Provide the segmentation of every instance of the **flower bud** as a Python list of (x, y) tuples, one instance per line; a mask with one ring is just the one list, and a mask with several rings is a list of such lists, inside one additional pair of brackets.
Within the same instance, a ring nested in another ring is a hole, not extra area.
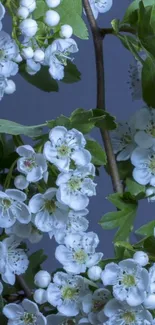
[(143, 305), (146, 307), (144, 308), (151, 309), (155, 309), (155, 294), (150, 294), (150, 296), (149, 294), (145, 300), (144, 299)]
[(23, 61), (23, 59), (21, 55), (19, 53), (14, 60), (16, 63), (19, 63)]
[(19, 25), (19, 30), (20, 28), (21, 32), (24, 36), (33, 37), (36, 33), (38, 29), (38, 25), (37, 25), (36, 21), (30, 18), (23, 20)]
[(34, 57), (33, 57), (36, 62), (40, 62), (44, 60), (45, 55), (43, 50), (39, 49), (36, 49), (34, 52)]
[(60, 35), (61, 37), (70, 38), (72, 36), (73, 32), (73, 28), (69, 25), (65, 24), (66, 25), (61, 26)]
[(94, 281), (95, 281), (99, 280), (101, 275), (102, 269), (98, 266), (93, 266), (89, 268), (87, 273), (89, 278), (90, 279)]
[(31, 48), (33, 47), (26, 47), (28, 48), (23, 48), (22, 50), (22, 54), (25, 59), (28, 60), (26, 59), (31, 59), (33, 57), (34, 53), (33, 49)]
[(46, 294), (46, 290), (42, 289), (37, 289), (34, 293), (33, 297), (36, 302), (36, 303), (41, 304), (45, 303), (46, 301), (47, 303)]
[(151, 187), (148, 187), (150, 188), (146, 189), (146, 196), (149, 196), (155, 194), (155, 188)]
[(60, 16), (56, 11), (52, 10), (48, 10), (45, 15), (44, 22), (49, 26), (53, 27), (57, 25), (58, 25), (58, 24), (60, 20)]
[(7, 80), (7, 85), (4, 91), (6, 95), (7, 93), (8, 95), (14, 93), (16, 90), (16, 86), (13, 80)]
[(148, 256), (145, 252), (141, 251), (137, 251), (133, 256), (133, 258), (136, 262), (142, 266), (146, 266), (147, 265), (149, 261), (149, 257)]
[(26, 179), (26, 177), (22, 175), (17, 175), (19, 176), (16, 176), (14, 180), (14, 184), (17, 189), (23, 190), (27, 188), (29, 184), (29, 183)]
[(20, 3), (20, 5), (26, 7), (28, 9), (29, 13), (33, 12), (35, 10), (36, 6), (36, 1), (34, 0), (21, 0)]
[(22, 6), (20, 6), (17, 11), (17, 13), (18, 17), (22, 19), (26, 19), (29, 15), (29, 11), (26, 7)]
[(45, 0), (48, 7), (53, 8), (55, 8), (60, 4), (61, 0)]
[(34, 280), (35, 285), (42, 288), (46, 288), (49, 284), (51, 281), (51, 276), (47, 271), (41, 270), (35, 275)]

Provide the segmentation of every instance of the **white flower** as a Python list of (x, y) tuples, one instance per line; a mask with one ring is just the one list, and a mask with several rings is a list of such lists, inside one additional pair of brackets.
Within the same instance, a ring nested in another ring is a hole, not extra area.
[(134, 140), (134, 136), (136, 131), (134, 124), (133, 118), (131, 118), (128, 123), (119, 123), (117, 129), (111, 133), (111, 136), (114, 153), (117, 154), (117, 161), (124, 161), (129, 159), (132, 153), (136, 146), (136, 144)]
[(29, 37), (33, 37), (36, 33), (38, 29), (38, 27), (37, 23), (34, 19), (30, 18), (28, 18), (26, 19), (21, 22), (20, 21), (19, 28), (20, 30), (23, 35)]
[(47, 5), (49, 6), (47, 7), (54, 8), (55, 8), (60, 4), (61, 0), (45, 0)]
[(44, 21), (48, 26), (53, 27), (57, 26), (58, 25), (60, 20), (60, 16), (56, 11), (52, 10), (48, 10), (47, 12), (46, 10)]
[(115, 299), (111, 299), (106, 305), (104, 309), (105, 316), (106, 315), (109, 319), (108, 321), (103, 324), (108, 325), (151, 325), (152, 323), (152, 316), (150, 312), (146, 310), (143, 306), (131, 307), (125, 303), (120, 303), (116, 300)]
[(70, 38), (72, 36), (73, 32), (73, 28), (69, 25), (65, 24), (66, 25), (62, 25), (60, 29), (60, 36), (66, 38)]
[(36, 227), (34, 224), (34, 218), (32, 215), (32, 221), (27, 224), (22, 224), (17, 221), (15, 223), (12, 227), (8, 228), (5, 229), (5, 233), (11, 235), (9, 234), (13, 234), (19, 237), (20, 238), (24, 239), (28, 239), (33, 245), (33, 243), (37, 243), (42, 240), (43, 235)]
[(88, 274), (89, 279), (94, 280), (92, 281), (96, 281), (99, 280), (101, 276), (102, 270), (99, 266), (91, 266), (88, 270), (87, 274)]
[(56, 184), (59, 188), (56, 195), (59, 202), (63, 203), (67, 205), (72, 209), (76, 211), (82, 210), (86, 208), (89, 202), (89, 201), (88, 197), (91, 196), (96, 195), (96, 189), (95, 191), (96, 184), (88, 177), (92, 175), (94, 176), (95, 170), (94, 166), (92, 164), (88, 164), (90, 165), (84, 167), (78, 168), (76, 170), (68, 172), (60, 173), (57, 179)]
[(20, 19), (25, 19), (29, 16), (29, 12), (28, 8), (27, 8), (24, 6), (20, 6), (17, 11), (17, 14)]
[(36, 0), (20, 0), (20, 5), (26, 7), (29, 11), (29, 13), (33, 12), (35, 10), (36, 6)]
[(112, 6), (113, 2), (113, 0), (89, 0), (90, 5), (94, 16), (96, 20), (98, 18), (98, 14), (100, 13), (104, 13), (110, 10)]
[(86, 143), (86, 142), (82, 133), (75, 129), (70, 130), (68, 131), (65, 127), (61, 126), (56, 126), (50, 131), (49, 136), (50, 141), (46, 141), (44, 148), (44, 154), (47, 160), (56, 165), (59, 170), (62, 171), (68, 171), (70, 167), (71, 161), (74, 161), (75, 165), (78, 166), (84, 166), (91, 162), (91, 155), (88, 150), (83, 149)]
[(7, 84), (4, 90), (4, 93), (10, 95), (8, 94), (13, 94), (16, 90), (16, 85), (13, 80), (7, 80), (6, 82)]
[(86, 209), (83, 210), (79, 211), (70, 210), (68, 216), (66, 220), (66, 222), (67, 223), (61, 224), (59, 222), (58, 227), (54, 227), (50, 233), (49, 231), (49, 235), (50, 239), (54, 236), (57, 243), (62, 244), (64, 244), (64, 241), (67, 234), (70, 233), (76, 232), (76, 233), (80, 232), (84, 232), (87, 231), (89, 225), (89, 221), (86, 218), (82, 217), (88, 214), (88, 210)]
[(3, 19), (6, 12), (5, 8), (1, 2), (0, 3), (0, 30), (2, 30), (2, 24), (1, 20)]
[(22, 175), (17, 175), (19, 176), (16, 176), (14, 180), (14, 184), (16, 188), (22, 190), (26, 189), (29, 185), (29, 183), (26, 179), (26, 177)]
[(27, 73), (31, 75), (35, 75), (39, 70), (40, 72), (41, 66), (41, 64), (37, 62), (37, 63), (33, 60), (35, 59), (27, 59), (26, 62), (26, 69)]
[(5, 89), (7, 86), (7, 79), (3, 76), (0, 75), (0, 101), (2, 99), (4, 95)]
[(90, 322), (90, 323), (95, 325), (100, 323), (104, 324), (102, 323), (107, 319), (104, 314), (103, 309), (106, 303), (110, 300), (111, 296), (111, 294), (109, 290), (105, 289), (98, 289), (93, 292), (95, 293), (90, 293), (88, 294), (84, 297), (82, 302), (83, 310), (87, 315), (88, 319)]
[(53, 278), (53, 283), (50, 283), (47, 289), (47, 301), (52, 305), (57, 308), (58, 311), (62, 314), (66, 316), (74, 316), (78, 315), (81, 306), (81, 302), (83, 298), (84, 295), (88, 293), (88, 287), (84, 280), (85, 279), (80, 276), (70, 275), (66, 273), (60, 272), (56, 272)]
[(18, 171), (26, 175), (26, 180), (29, 182), (36, 182), (43, 178), (46, 174), (47, 168), (47, 164), (43, 154), (37, 153), (35, 153), (34, 149), (29, 145), (25, 145), (18, 147), (16, 151), (22, 157), (18, 159), (17, 163), (17, 167)]
[(138, 251), (133, 255), (133, 259), (142, 266), (146, 266), (149, 262), (149, 258), (147, 254), (148, 253), (146, 253), (142, 251)]
[(144, 108), (143, 108), (136, 112), (136, 117), (135, 115), (136, 121), (136, 127), (139, 131), (136, 132), (135, 137), (135, 141), (139, 147), (144, 148), (149, 148), (155, 145), (155, 114), (154, 109)]
[(20, 245), (20, 240), (14, 236), (11, 236), (7, 238), (0, 242), (0, 273), (3, 281), (12, 285), (14, 285), (15, 281), (15, 274), (19, 275), (23, 273), (27, 270), (29, 262), (26, 254), (23, 249), (17, 247)]
[(79, 50), (78, 49), (76, 42), (72, 39), (70, 38), (68, 39), (58, 39), (54, 40), (52, 44), (47, 47), (45, 51), (45, 55), (44, 64), (48, 66), (49, 66), (49, 72), (53, 78), (59, 80), (63, 79), (64, 75), (64, 66), (67, 65), (67, 59), (70, 59), (69, 55), (71, 54), (69, 53), (75, 53)]
[[(133, 100), (137, 100), (142, 99), (142, 83), (141, 79), (142, 67), (142, 63), (135, 58), (132, 64), (130, 64), (129, 71), (129, 75), (130, 81), (128, 83), (130, 87), (129, 87), (132, 91), (131, 95)], [(139, 54), (142, 59), (145, 60), (147, 56), (145, 52), (140, 52)]]
[(149, 273), (149, 286), (146, 299), (144, 300), (143, 305), (146, 307), (144, 308), (153, 309), (155, 308), (155, 262), (151, 268), (150, 266)]
[(21, 304), (21, 305), (13, 303), (7, 304), (3, 309), (3, 314), (9, 319), (8, 324), (11, 325), (30, 325), (35, 324), (42, 325), (46, 325), (47, 323), (46, 319), (41, 312), (40, 312), (38, 307), (37, 304), (27, 299), (24, 299)]
[(154, 202), (155, 200), (155, 187), (149, 187), (147, 188), (145, 194), (146, 192), (146, 197), (148, 198), (148, 202)]
[(18, 54), (19, 52), (18, 46), (16, 45), (15, 41), (11, 39), (11, 38), (8, 34), (3, 31), (0, 31), (0, 47), (1, 51), (0, 58), (0, 75), (1, 75), (7, 78), (11, 76), (12, 74), (12, 76), (16, 75), (18, 71), (18, 67), (17, 63), (16, 63), (11, 60), (14, 60)]
[(35, 285), (39, 287), (45, 289), (43, 288), (47, 288), (51, 281), (51, 276), (49, 272), (43, 270), (39, 270), (41, 271), (37, 272), (34, 278), (34, 281)]
[(95, 250), (99, 242), (98, 235), (92, 232), (87, 232), (89, 233), (84, 233), (82, 234), (78, 233), (74, 233), (68, 234), (65, 238), (64, 242), (66, 246), (62, 245), (60, 245), (56, 248), (55, 255), (56, 259), (62, 264), (63, 264), (64, 269), (68, 272), (76, 274), (84, 273), (86, 270), (86, 268), (88, 268), (99, 263), (103, 255), (102, 253), (96, 253)]
[(45, 55), (43, 50), (39, 48), (35, 50), (34, 53), (34, 57), (33, 58), (35, 62), (42, 62), (44, 59)]
[(16, 221), (17, 219), (20, 223), (24, 224), (28, 224), (31, 220), (31, 216), (29, 210), (27, 206), (24, 202), (27, 198), (26, 194), (18, 190), (14, 189), (9, 189), (4, 192), (0, 191), (0, 227), (5, 228), (11, 227)]
[(155, 147), (149, 148), (150, 149), (145, 149), (137, 147), (133, 152), (131, 156), (131, 161), (132, 163), (135, 167), (133, 171), (133, 177), (135, 180), (137, 182), (142, 185), (146, 185), (149, 184), (153, 186), (155, 186)]
[(37, 304), (45, 304), (43, 303), (47, 302), (46, 294), (46, 290), (45, 290), (41, 288), (36, 290), (35, 291), (33, 297), (33, 298)]
[(66, 219), (68, 215), (68, 210), (65, 205), (64, 205), (60, 203), (55, 199), (55, 194), (56, 196), (57, 189), (53, 188), (49, 188), (44, 194), (39, 193), (35, 195), (31, 198), (29, 202), (29, 206), (31, 213), (35, 214), (34, 219), (34, 223), (38, 229), (44, 232), (47, 232), (52, 231), (53, 226), (55, 226), (60, 223), (60, 224), (64, 225), (65, 222), (66, 224)]
[(34, 51), (33, 51), (32, 47), (28, 46), (30, 47), (26, 47), (22, 49), (22, 53), (21, 53), (25, 60), (26, 59), (32, 59), (33, 55), (34, 55)]
[(144, 301), (146, 297), (146, 293), (148, 289), (149, 281), (149, 275), (147, 270), (143, 268), (132, 259), (126, 259), (126, 260), (119, 262), (118, 265), (114, 263), (108, 263), (101, 275), (101, 278), (105, 286), (109, 285), (113, 285), (113, 294), (116, 299), (121, 301), (125, 301), (131, 306), (135, 306), (139, 305)]

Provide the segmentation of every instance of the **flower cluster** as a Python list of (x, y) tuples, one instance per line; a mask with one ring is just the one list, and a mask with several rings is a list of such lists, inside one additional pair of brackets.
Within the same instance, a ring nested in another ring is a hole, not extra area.
[[(89, 3), (91, 7), (95, 20), (96, 19), (98, 18), (99, 13), (104, 13), (110, 10), (113, 4), (113, 0), (89, 0)], [(85, 11), (84, 12), (85, 14)]]

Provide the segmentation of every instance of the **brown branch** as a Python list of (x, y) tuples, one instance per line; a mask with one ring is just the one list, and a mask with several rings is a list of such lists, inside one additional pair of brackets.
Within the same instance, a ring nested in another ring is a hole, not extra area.
[[(102, 37), (103, 38), (107, 35), (109, 34), (116, 35), (116, 34), (113, 28), (99, 28), (100, 34)], [(128, 26), (122, 26), (121, 28), (120, 26), (119, 32), (130, 33), (134, 35), (136, 35), (136, 31), (132, 28)]]
[(26, 283), (24, 279), (21, 275), (16, 275), (16, 279), (19, 284), (21, 288), (24, 292), (26, 297), (29, 298), (30, 298), (32, 294), (31, 290)]
[[(95, 53), (96, 66), (97, 80), (97, 108), (100, 109), (105, 110), (105, 91), (104, 70), (103, 52), (102, 41), (102, 37), (99, 29), (93, 15), (89, 2), (89, 0), (83, 0), (83, 4), (89, 23), (92, 33), (94, 45)], [(121, 183), (117, 166), (115, 158), (112, 147), (110, 136), (108, 131), (101, 128), (100, 129), (101, 135), (103, 140), (106, 153), (111, 177), (114, 191), (117, 192), (123, 192), (123, 188)]]

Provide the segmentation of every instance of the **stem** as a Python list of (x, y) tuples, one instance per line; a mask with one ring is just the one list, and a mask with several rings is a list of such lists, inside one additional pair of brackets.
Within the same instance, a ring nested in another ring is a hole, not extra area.
[[(103, 39), (105, 36), (105, 35), (112, 34), (112, 35), (116, 35), (116, 34), (113, 28), (100, 28), (99, 31), (100, 29), (100, 33)], [(121, 28), (120, 26), (119, 32), (132, 33), (130, 34), (136, 35), (136, 31), (132, 28), (128, 26), (122, 26)]]
[(29, 298), (30, 298), (32, 294), (31, 291), (31, 290), (26, 283), (24, 279), (21, 275), (16, 275), (16, 279), (23, 290), (25, 294), (26, 297)]
[[(97, 81), (97, 108), (100, 109), (105, 110), (105, 92), (104, 71), (103, 51), (102, 42), (102, 38), (101, 34), (94, 17), (89, 3), (89, 0), (83, 0), (83, 4), (89, 23), (92, 32), (95, 52), (96, 65)], [(107, 156), (108, 163), (112, 182), (114, 191), (123, 193), (123, 189), (118, 170), (111, 142), (110, 136), (108, 131), (101, 128), (100, 129), (100, 130), (105, 149)]]

